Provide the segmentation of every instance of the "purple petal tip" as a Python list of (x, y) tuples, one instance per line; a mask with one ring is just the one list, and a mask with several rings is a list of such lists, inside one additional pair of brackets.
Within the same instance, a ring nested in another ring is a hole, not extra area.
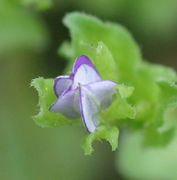
[(75, 60), (75, 62), (73, 67), (73, 71), (75, 74), (77, 70), (81, 65), (85, 64), (91, 67), (97, 71), (95, 66), (94, 65), (88, 57), (84, 55), (80, 56)]

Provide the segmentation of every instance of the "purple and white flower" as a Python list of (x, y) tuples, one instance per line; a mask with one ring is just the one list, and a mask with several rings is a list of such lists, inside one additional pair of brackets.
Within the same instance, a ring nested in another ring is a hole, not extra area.
[(58, 112), (71, 119), (75, 119), (81, 117), (82, 120), (86, 127), (89, 132), (94, 132), (98, 128), (99, 124), (99, 112), (103, 109), (107, 108), (112, 102), (112, 97), (116, 90), (117, 83), (109, 80), (102, 80), (96, 68), (87, 56), (79, 56), (76, 60), (73, 66), (73, 72), (68, 76), (59, 76), (55, 79), (54, 88), (55, 93), (58, 98), (58, 100), (51, 106), (50, 111), (53, 112)]

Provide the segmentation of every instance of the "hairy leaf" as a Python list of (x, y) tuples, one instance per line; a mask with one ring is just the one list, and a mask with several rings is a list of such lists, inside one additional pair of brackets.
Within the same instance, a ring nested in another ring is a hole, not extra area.
[(39, 97), (39, 105), (38, 103), (39, 109), (39, 113), (35, 116), (33, 118), (34, 120), (39, 126), (44, 127), (56, 127), (68, 124), (72, 124), (77, 123), (79, 122), (76, 120), (70, 120), (64, 117), (62, 114), (58, 113), (53, 113), (49, 111), (50, 106), (53, 104), (56, 99), (55, 94), (54, 96), (53, 85), (54, 81), (51, 79), (45, 79), (40, 77), (40, 78), (33, 79), (32, 83), (31, 81), (31, 86), (32, 86), (37, 90)]

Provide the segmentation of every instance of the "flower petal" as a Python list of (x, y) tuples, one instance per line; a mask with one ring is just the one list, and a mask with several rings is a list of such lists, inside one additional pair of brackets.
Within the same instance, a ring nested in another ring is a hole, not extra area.
[(79, 56), (75, 61), (74, 65), (73, 66), (73, 73), (77, 73), (76, 72), (80, 66), (84, 64), (89, 66), (95, 70), (96, 71), (98, 70), (96, 68), (88, 57), (83, 55), (84, 56)]
[(86, 127), (89, 132), (93, 132), (97, 129), (99, 117), (98, 118), (98, 114), (99, 108), (98, 107), (92, 98), (84, 87), (80, 87), (80, 102), (79, 100), (80, 104), (80, 108), (81, 116), (82, 120)]
[(74, 80), (72, 88), (74, 89), (75, 88), (80, 84), (82, 85), (97, 81), (100, 81), (101, 79), (97, 72), (92, 68), (90, 66), (83, 64), (85, 65), (81, 65), (78, 69), (74, 77)]
[(79, 99), (79, 89), (75, 89), (77, 90), (72, 90), (66, 93), (62, 96), (51, 106), (50, 111), (53, 112), (57, 112), (61, 113), (65, 116), (71, 119), (79, 118), (80, 116)]
[(116, 90), (117, 85), (118, 84), (114, 82), (109, 80), (102, 80), (102, 81), (91, 83), (87, 85), (84, 86), (91, 92), (94, 97), (95, 101), (99, 104), (101, 108), (107, 108), (112, 102), (112, 97)]
[[(73, 84), (72, 89), (76, 88), (80, 83), (82, 85), (97, 81), (100, 81), (101, 79), (101, 78), (95, 67), (91, 62), (89, 59), (85, 60), (87, 57), (83, 56), (81, 56), (79, 60), (76, 60), (76, 62), (74, 66), (74, 80)], [(84, 59), (83, 61), (81, 57), (84, 57)]]
[(57, 97), (58, 97), (64, 93), (65, 91), (65, 93), (69, 90), (71, 86), (73, 81), (71, 77), (69, 76), (58, 76), (55, 80), (54, 86), (54, 90)]

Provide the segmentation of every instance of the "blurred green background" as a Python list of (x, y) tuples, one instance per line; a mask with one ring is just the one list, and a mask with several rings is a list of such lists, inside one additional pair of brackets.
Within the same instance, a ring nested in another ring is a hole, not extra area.
[[(116, 165), (119, 157), (116, 156), (117, 152), (112, 152), (107, 142), (95, 144), (95, 152), (90, 156), (85, 156), (80, 146), (84, 133), (79, 126), (70, 126), (58, 128), (41, 128), (36, 125), (31, 118), (37, 111), (37, 103), (38, 99), (37, 94), (30, 86), (31, 79), (41, 76), (48, 78), (54, 78), (62, 73), (67, 64), (67, 60), (58, 55), (57, 51), (59, 46), (65, 39), (69, 39), (69, 33), (62, 23), (62, 19), (65, 14), (71, 11), (80, 11), (95, 15), (105, 20), (118, 22), (127, 27), (133, 35), (140, 46), (144, 57), (152, 62), (168, 65), (177, 69), (177, 23), (176, 19), (177, 15), (177, 0), (133, 0), (84, 0), (50, 0), (1, 0), (0, 3), (0, 94), (0, 179), (5, 180), (88, 180), (110, 180), (132, 178), (128, 175), (123, 177), (120, 168)], [(157, 180), (150, 177), (146, 179)], [(170, 175), (169, 179), (174, 179)], [(131, 143), (129, 147), (131, 151)]]

